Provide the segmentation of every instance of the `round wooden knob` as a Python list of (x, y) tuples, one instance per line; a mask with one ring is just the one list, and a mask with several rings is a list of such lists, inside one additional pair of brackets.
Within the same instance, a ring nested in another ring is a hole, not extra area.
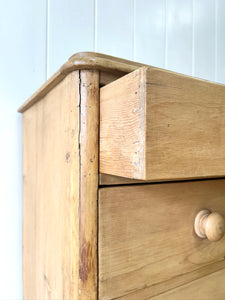
[(201, 210), (197, 215), (195, 219), (195, 223), (194, 228), (197, 235), (201, 238), (206, 238), (210, 241), (217, 241), (221, 239), (224, 235), (225, 231), (225, 222), (223, 216), (216, 212), (211, 213), (209, 210)]

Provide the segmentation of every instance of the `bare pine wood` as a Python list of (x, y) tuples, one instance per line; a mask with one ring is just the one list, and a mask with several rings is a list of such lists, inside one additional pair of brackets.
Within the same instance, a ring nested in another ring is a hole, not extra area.
[(224, 221), (224, 217), (220, 214), (216, 212), (211, 212), (213, 213), (209, 214), (204, 223), (204, 229), (206, 236), (207, 237), (209, 241), (217, 241), (221, 239), (224, 235), (225, 226)]
[[(81, 300), (114, 299), (128, 300), (147, 299), (159, 295), (155, 299), (184, 299), (190, 295), (199, 298), (199, 291), (207, 285), (201, 296), (219, 299), (224, 293), (222, 282), (225, 265), (224, 257), (225, 237), (214, 243), (198, 238), (194, 231), (195, 216), (200, 210), (207, 209), (213, 213), (210, 220), (203, 225), (206, 235), (218, 236), (219, 232), (215, 222), (221, 227), (221, 218), (216, 212), (225, 217), (224, 197), (225, 193), (225, 179), (203, 181), (99, 188), (99, 185), (132, 184), (154, 181), (224, 176), (225, 121), (224, 116), (224, 86), (195, 79), (159, 69), (144, 67), (118, 80), (122, 76), (137, 69), (141, 64), (95, 53), (79, 53), (74, 56), (33, 95), (20, 109), (23, 113), (23, 173), (24, 177), (23, 228), (23, 277), (24, 299), (77, 299)], [(101, 91), (101, 113), (99, 116), (99, 87), (108, 84)], [(105, 174), (99, 174), (99, 124), (100, 128), (100, 168)], [(214, 290), (217, 283), (221, 290)], [(100, 196), (98, 209), (98, 190)]]
[(100, 172), (107, 174), (136, 179), (156, 181), (199, 178), (206, 177), (221, 177), (225, 175), (224, 163), (225, 159), (225, 120), (224, 116), (225, 104), (225, 86), (197, 79), (160, 69), (143, 67), (101, 88), (100, 97), (101, 106), (100, 117)]
[(43, 97), (62, 80), (71, 72), (78, 70), (98, 70), (100, 73), (100, 84), (101, 86), (121, 77), (128, 73), (133, 71), (139, 67), (144, 66), (143, 64), (127, 60), (111, 56), (93, 52), (81, 52), (75, 54), (69, 58), (69, 60), (52, 76), (17, 110), (20, 112), (24, 112), (30, 107), (37, 102)]
[(109, 185), (119, 185), (128, 184), (141, 183), (148, 182), (146, 181), (138, 180), (122, 177), (106, 174), (100, 173), (99, 176), (99, 184), (100, 186)]
[[(146, 115), (145, 108), (146, 103), (145, 98), (145, 91), (139, 88), (140, 86), (140, 69), (138, 72), (134, 72), (125, 77), (123, 77), (121, 81), (116, 81), (102, 88), (100, 94), (100, 172), (120, 176), (140, 179), (145, 178), (145, 113)], [(118, 82), (123, 84), (119, 86)]]
[[(216, 272), (225, 268), (225, 263), (219, 262), (211, 264), (210, 264), (189, 273), (185, 273), (177, 277), (170, 278), (169, 280), (163, 282), (156, 285), (150, 287), (146, 287), (143, 289), (137, 290), (119, 298), (117, 299), (127, 300), (148, 299), (153, 299), (154, 295), (159, 295), (159, 290), (161, 295), (164, 291), (166, 296), (166, 291), (172, 290), (183, 285), (186, 285), (187, 283), (194, 282), (201, 278), (210, 274)], [(185, 299), (188, 300), (190, 299)]]
[[(124, 177), (117, 176), (106, 174), (100, 173), (99, 176), (99, 185), (102, 186), (109, 186), (120, 185), (131, 184), (135, 184), (140, 183), (138, 184), (144, 183), (148, 183), (161, 182), (161, 180), (144, 180), (132, 179)], [(218, 176), (211, 177), (209, 176), (205, 176), (204, 179), (218, 179)], [(193, 178), (184, 178), (181, 180), (188, 181), (191, 179), (195, 179)], [(166, 182), (174, 181), (176, 179), (171, 179), (173, 178), (166, 180)]]
[[(150, 299), (155, 300), (208, 300), (213, 300), (211, 299), (220, 300), (224, 300), (225, 290), (224, 277), (225, 279), (225, 268), (219, 271), (211, 274), (207, 276), (177, 288), (168, 292), (152, 298)], [(144, 298), (147, 299), (149, 298)]]
[(99, 117), (99, 71), (80, 71), (80, 78), (81, 103), (80, 126), (80, 189), (79, 212), (79, 226), (80, 242), (79, 249), (80, 253), (79, 274), (79, 285), (80, 299), (87, 300), (97, 299), (97, 207), (98, 185), (98, 139)]
[[(124, 177), (117, 176), (106, 174), (100, 173), (99, 176), (99, 185), (102, 186), (109, 186), (120, 185), (131, 184), (135, 184), (140, 183), (138, 184), (144, 183), (148, 183), (161, 182), (161, 180), (144, 180), (132, 179)], [(210, 178), (214, 179), (218, 177), (219, 176), (214, 176), (212, 177), (208, 176), (204, 176), (204, 179), (210, 179)], [(166, 180), (166, 182), (174, 181), (176, 179), (171, 178), (171, 179)], [(188, 180), (193, 179), (195, 178), (184, 178), (181, 180)]]
[(224, 235), (225, 231), (225, 226), (224, 217), (220, 214), (217, 212), (211, 212), (208, 210), (201, 210), (196, 216), (194, 225), (195, 233), (201, 238), (208, 238), (208, 240), (213, 241), (217, 241), (221, 239)]
[(78, 216), (79, 194), (79, 143), (78, 139), (79, 125), (79, 71), (74, 71), (63, 80), (42, 99), (23, 114), (23, 233), (23, 287), (24, 299), (78, 299), (79, 231)]
[(98, 138), (99, 116), (99, 71), (73, 71), (55, 87), (42, 99), (23, 113), (24, 172), (23, 234), (23, 267), (24, 299), (97, 299), (97, 201), (98, 179)]
[(202, 209), (206, 208), (212, 211), (216, 211), (225, 216), (224, 196), (225, 192), (225, 180), (203, 181), (144, 185), (101, 188), (99, 192), (99, 293), (100, 299), (147, 299), (164, 291), (188, 282), (225, 267), (224, 256), (225, 239), (212, 243), (206, 239), (202, 240), (194, 232), (194, 222), (196, 214)]

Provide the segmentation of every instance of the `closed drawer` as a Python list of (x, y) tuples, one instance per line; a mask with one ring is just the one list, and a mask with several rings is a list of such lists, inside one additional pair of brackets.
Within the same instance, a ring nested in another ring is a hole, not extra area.
[[(225, 296), (225, 286), (224, 282), (225, 274), (225, 269), (221, 270), (204, 277), (167, 292), (152, 298), (152, 300), (208, 300), (224, 300)], [(132, 300), (132, 296), (130, 299), (128, 300)], [(138, 298), (133, 298), (133, 300), (136, 299)]]
[(165, 181), (181, 179), (220, 177), (225, 176), (225, 86), (205, 81), (160, 69), (149, 67), (143, 67), (101, 88), (100, 93), (100, 172), (113, 175), (136, 179), (156, 181)]
[(225, 267), (225, 237), (216, 242), (211, 242), (207, 239), (201, 239), (194, 233), (194, 223), (197, 213), (203, 209), (208, 209), (212, 212), (216, 211), (225, 217), (225, 179), (223, 180), (209, 180), (188, 182), (112, 187), (100, 188), (99, 194), (99, 299), (147, 299), (171, 289), (182, 285), (217, 271)]

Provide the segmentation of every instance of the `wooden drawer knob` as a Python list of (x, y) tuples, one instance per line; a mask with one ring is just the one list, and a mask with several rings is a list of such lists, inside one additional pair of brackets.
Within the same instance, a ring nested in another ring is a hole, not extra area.
[(197, 215), (195, 219), (194, 229), (198, 237), (202, 238), (206, 238), (210, 241), (217, 241), (221, 239), (224, 235), (225, 231), (225, 222), (223, 216), (216, 212), (211, 213), (209, 210), (201, 210)]

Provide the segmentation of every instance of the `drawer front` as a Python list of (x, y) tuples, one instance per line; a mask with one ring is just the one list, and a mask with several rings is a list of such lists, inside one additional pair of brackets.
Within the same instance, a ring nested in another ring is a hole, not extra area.
[[(208, 300), (225, 300), (225, 283), (224, 285), (225, 277), (225, 269), (219, 271), (189, 283), (165, 293), (158, 296), (152, 298), (152, 300)], [(131, 300), (133, 298), (128, 298)]]
[(141, 185), (100, 188), (99, 193), (99, 293), (100, 299), (145, 299), (192, 281), (219, 270), (225, 267), (225, 237), (216, 242), (211, 242), (207, 239), (201, 239), (194, 233), (194, 223), (197, 213), (203, 209), (208, 209), (212, 212), (216, 211), (225, 217), (225, 179), (223, 180), (210, 180), (187, 182)]
[(149, 67), (143, 67), (101, 88), (100, 95), (100, 172), (107, 174), (142, 180), (161, 181), (196, 178), (223, 177), (225, 173), (224, 165), (225, 157), (225, 86), (205, 81), (160, 69)]

